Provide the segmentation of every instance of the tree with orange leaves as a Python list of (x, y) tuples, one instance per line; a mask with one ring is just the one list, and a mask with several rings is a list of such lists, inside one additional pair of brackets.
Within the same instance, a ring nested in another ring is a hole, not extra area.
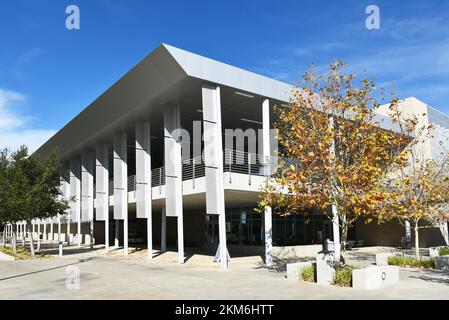
[[(433, 138), (435, 127), (431, 124), (421, 121), (425, 115), (414, 114), (405, 116), (403, 111), (395, 105), (389, 105), (389, 115), (397, 126), (402, 134), (413, 138), (401, 152), (401, 161), (392, 165), (389, 169), (389, 173), (385, 177), (383, 185), (386, 196), (386, 202), (378, 207), (377, 214), (380, 221), (396, 219), (403, 225), (410, 223), (414, 231), (416, 257), (420, 260), (419, 230), (439, 226), (447, 232), (444, 227), (449, 217), (449, 155), (440, 142), (440, 153), (433, 157), (427, 152), (425, 145)], [(447, 242), (447, 233), (445, 237)]]
[[(410, 139), (406, 136), (384, 129), (376, 110), (381, 105), (375, 97), (376, 91), (375, 83), (366, 79), (358, 80), (355, 73), (346, 71), (346, 64), (339, 62), (331, 63), (329, 70), (324, 75), (317, 74), (314, 68), (304, 74), (304, 85), (293, 88), (289, 106), (276, 107), (277, 119), (275, 124), (278, 134), (280, 159), (277, 171), (261, 191), (259, 207), (272, 206), (277, 214), (288, 215), (309, 211), (305, 209), (313, 207), (319, 209), (335, 223), (341, 231), (341, 247), (344, 254), (349, 227), (359, 218), (364, 216), (369, 223), (376, 215), (376, 210), (386, 199), (387, 193), (383, 185), (386, 168), (396, 165), (406, 165), (406, 160), (397, 156)], [(390, 103), (393, 108), (398, 101), (394, 97)]]

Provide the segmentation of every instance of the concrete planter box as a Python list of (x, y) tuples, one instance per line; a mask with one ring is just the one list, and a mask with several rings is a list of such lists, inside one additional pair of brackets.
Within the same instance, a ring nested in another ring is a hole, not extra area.
[(435, 269), (443, 270), (445, 271), (449, 271), (449, 255), (444, 255), (446, 256), (439, 256), (435, 257)]
[(395, 266), (374, 266), (361, 269), (354, 269), (352, 272), (352, 287), (356, 289), (361, 289), (365, 290), (378, 289), (390, 285), (397, 283), (399, 280), (399, 267)]
[(447, 246), (439, 246), (435, 247), (429, 247), (429, 254), (430, 258), (434, 258), (439, 256), (439, 250), (442, 248), (447, 248)]
[(332, 284), (335, 272), (334, 265), (334, 256), (328, 253), (321, 252), (316, 255), (316, 271), (317, 283), (321, 284), (330, 285)]
[(389, 253), (378, 253), (375, 255), (376, 259), (376, 266), (387, 266), (388, 264), (388, 258), (394, 255), (395, 254)]
[(322, 250), (322, 245), (321, 244), (317, 245), (310, 245), (288, 246), (273, 246), (273, 257), (276, 257), (278, 259), (287, 259), (305, 257), (312, 257), (316, 256), (316, 254)]
[(287, 264), (287, 279), (289, 280), (293, 280), (297, 281), (300, 280), (300, 276), (301, 270), (305, 267), (311, 266), (315, 263), (311, 262), (299, 262), (295, 263), (291, 263)]
[(15, 258), (14, 257), (4, 253), (0, 252), (0, 261), (15, 261)]

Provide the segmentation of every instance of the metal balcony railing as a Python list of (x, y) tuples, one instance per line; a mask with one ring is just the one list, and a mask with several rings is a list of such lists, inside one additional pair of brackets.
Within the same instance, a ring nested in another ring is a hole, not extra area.
[[(224, 173), (236, 173), (248, 175), (248, 184), (251, 185), (252, 176), (269, 176), (272, 172), (272, 168), (276, 168), (276, 164), (271, 157), (264, 159), (261, 155), (229, 149), (225, 149), (223, 153), (223, 169)], [(204, 156), (202, 156), (182, 161), (182, 181), (192, 180), (193, 188), (195, 188), (195, 179), (200, 178), (205, 176), (205, 169)], [(160, 167), (152, 170), (152, 187), (159, 187), (161, 193), (161, 188), (165, 183), (165, 167)], [(135, 174), (128, 177), (128, 191), (134, 191), (136, 188)], [(113, 182), (110, 180), (110, 194), (113, 194)], [(228, 176), (230, 184), (232, 181), (232, 175)]]

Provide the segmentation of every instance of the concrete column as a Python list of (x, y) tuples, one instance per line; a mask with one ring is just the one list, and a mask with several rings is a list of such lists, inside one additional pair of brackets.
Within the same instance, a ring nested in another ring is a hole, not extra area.
[(184, 248), (183, 225), (183, 210), (182, 187), (182, 161), (181, 144), (179, 140), (180, 134), (179, 129), (181, 129), (180, 114), (180, 110), (179, 105), (166, 105), (164, 111), (164, 152), (165, 168), (166, 196), (165, 207), (167, 216), (177, 217), (178, 249), (178, 257), (179, 263), (184, 263)]
[(161, 246), (160, 250), (161, 252), (165, 252), (166, 250), (166, 217), (165, 206), (162, 207), (161, 218)]
[(220, 261), (220, 266), (223, 270), (228, 268), (228, 258), (226, 240), (225, 204), (224, 197), (223, 174), (223, 162), (221, 108), (221, 104), (220, 87), (213, 84), (203, 83), (202, 88), (203, 120), (204, 128), (204, 155), (206, 178), (206, 210), (207, 214), (215, 214), (219, 215), (219, 239)]
[[(340, 231), (338, 208), (334, 205), (333, 204), (331, 209), (332, 211), (333, 232), (334, 244), (334, 254), (335, 262), (339, 263), (341, 258), (341, 252)], [(330, 124), (329, 126), (332, 130), (334, 127), (334, 119), (332, 116), (330, 119)], [(331, 153), (335, 153), (335, 141), (333, 141), (331, 145)]]
[(61, 217), (58, 213), (57, 217), (58, 227), (58, 243), (62, 241), (61, 236)]
[(333, 225), (333, 229), (334, 247), (335, 261), (338, 262), (340, 261), (341, 252), (340, 237), (339, 216), (338, 217), (337, 207), (334, 205), (332, 205), (332, 211), (333, 221), (332, 219)]
[(117, 248), (118, 248), (120, 244), (119, 239), (119, 232), (120, 224), (120, 220), (115, 220), (115, 234), (114, 247)]
[(108, 144), (104, 143), (97, 143), (96, 148), (96, 192), (96, 221), (105, 221), (105, 250), (109, 252), (109, 165), (108, 148)]
[(54, 223), (53, 219), (53, 217), (50, 223), (50, 235), (51, 233), (50, 241), (54, 241), (54, 236), (53, 221)]
[[(70, 187), (70, 172), (69, 167), (70, 167), (67, 163), (63, 163), (62, 170), (60, 176), (60, 184), (61, 198), (69, 202), (70, 207), (71, 206), (70, 198), (71, 194)], [(61, 227), (62, 219), (65, 217), (67, 225), (66, 227), (67, 229), (66, 235), (67, 239), (67, 244), (69, 247), (70, 243), (69, 235), (70, 233), (70, 227), (71, 207), (66, 210), (64, 215), (57, 215), (58, 227), (58, 242), (66, 240), (61, 238)]]
[(81, 191), (82, 197), (82, 222), (88, 222), (89, 224), (90, 248), (93, 249), (93, 228), (94, 196), (94, 180), (93, 176), (94, 170), (94, 156), (93, 152), (89, 150), (85, 150), (82, 154), (81, 161), (82, 166), (81, 169), (81, 175), (82, 187)]
[(47, 223), (45, 219), (43, 222), (43, 241), (46, 241), (47, 239)]
[[(262, 105), (262, 118), (263, 126), (262, 131), (262, 152), (263, 162), (267, 167), (266, 171), (267, 179), (269, 178), (271, 171), (269, 168), (271, 152), (270, 143), (270, 108), (269, 99), (264, 99)], [(267, 267), (272, 267), (273, 263), (272, 248), (272, 207), (266, 206), (264, 212), (265, 239), (265, 262)]]
[(127, 133), (116, 133), (114, 136), (113, 164), (114, 178), (114, 219), (119, 220), (123, 220), (123, 246), (124, 254), (128, 255), (128, 186), (127, 163)]
[(409, 221), (405, 221), (405, 236), (409, 238), (410, 240), (411, 238), (411, 228), (410, 223)]
[(37, 222), (37, 251), (40, 251), (40, 243), (41, 245), (40, 236), (40, 220), (37, 220), (36, 224)]
[(152, 259), (153, 246), (152, 241), (152, 199), (151, 176), (151, 140), (150, 121), (136, 121), (135, 129), (136, 145), (136, 218), (143, 218), (147, 219), (147, 240), (148, 260)]
[(70, 218), (67, 223), (67, 230), (68, 242), (70, 242), (70, 223), (74, 222), (78, 223), (77, 238), (77, 244), (79, 248), (81, 245), (81, 186), (80, 182), (81, 176), (81, 165), (80, 160), (76, 158), (72, 158), (70, 161), (70, 194), (71, 198), (70, 211)]

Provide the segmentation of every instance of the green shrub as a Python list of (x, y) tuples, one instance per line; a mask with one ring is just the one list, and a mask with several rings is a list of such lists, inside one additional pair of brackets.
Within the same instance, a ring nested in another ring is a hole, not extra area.
[(449, 255), (449, 247), (442, 247), (444, 248), (440, 248), (438, 252), (439, 254), (439, 256)]
[(388, 259), (388, 264), (390, 265), (403, 266), (421, 268), (434, 268), (435, 264), (434, 259), (422, 260), (418, 260), (414, 258), (410, 257), (396, 256), (390, 256)]
[(352, 281), (352, 270), (354, 270), (350, 267), (340, 267), (342, 268), (337, 268), (335, 269), (334, 280), (333, 279), (334, 284), (344, 287), (351, 287)]
[(300, 271), (300, 279), (302, 279), (304, 281), (311, 282), (315, 282), (316, 276), (316, 266), (315, 264), (311, 264), (313, 265), (303, 267)]

